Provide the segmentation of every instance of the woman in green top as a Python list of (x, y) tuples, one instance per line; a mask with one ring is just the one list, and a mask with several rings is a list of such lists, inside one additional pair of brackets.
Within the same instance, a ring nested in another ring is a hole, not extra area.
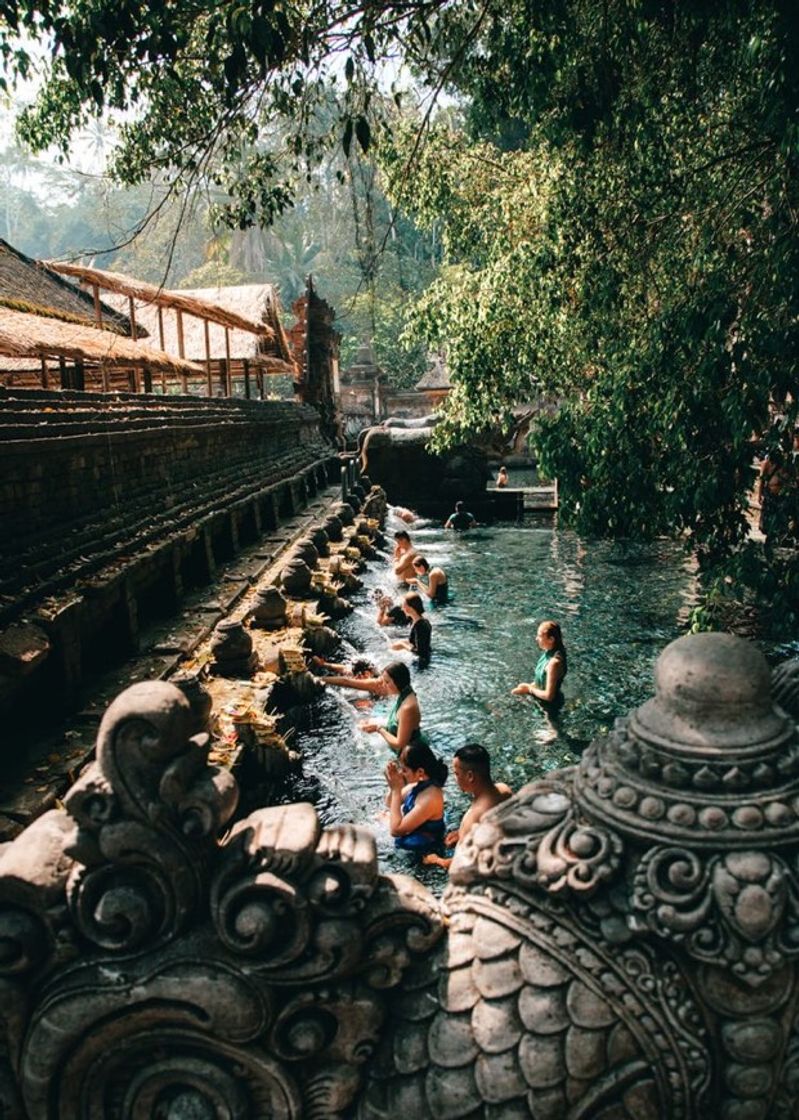
[(537, 662), (532, 683), (521, 683), (511, 690), (513, 695), (531, 695), (544, 702), (551, 704), (562, 700), (561, 685), (567, 671), (567, 657), (560, 627), (555, 621), (547, 620), (540, 624), (537, 631), (536, 639), (542, 653)]
[(382, 678), (385, 685), (385, 693), (397, 697), (384, 725), (371, 720), (360, 723), (361, 730), (367, 733), (378, 733), (392, 750), (399, 753), (414, 739), (423, 737), (420, 731), (421, 713), (417, 696), (411, 686), (410, 672), (407, 665), (399, 661), (390, 663), (383, 671)]

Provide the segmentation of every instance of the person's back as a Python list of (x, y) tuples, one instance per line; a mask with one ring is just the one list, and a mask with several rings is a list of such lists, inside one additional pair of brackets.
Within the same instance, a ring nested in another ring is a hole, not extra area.
[(445, 523), (445, 529), (454, 529), (460, 531), (471, 529), (476, 524), (476, 520), (470, 512), (466, 511), (463, 500), (456, 502), (455, 511), (450, 516)]

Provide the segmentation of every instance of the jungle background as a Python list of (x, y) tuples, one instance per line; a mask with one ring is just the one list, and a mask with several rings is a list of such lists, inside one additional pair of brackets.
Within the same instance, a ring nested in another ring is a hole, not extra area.
[[(371, 334), (379, 361), (399, 386), (413, 383), (431, 351), (445, 351), (452, 386), (438, 443), (473, 438), (521, 401), (545, 395), (559, 404), (534, 427), (530, 446), (546, 473), (559, 479), (562, 518), (586, 535), (682, 537), (700, 560), (706, 595), (695, 625), (715, 625), (727, 617), (729, 604), (752, 604), (789, 627), (799, 620), (795, 430), (799, 345), (799, 19), (790, 0), (396, 0), (392, 3), (289, 0), (80, 3), (1, 0), (0, 35), (8, 92), (35, 84), (39, 94), (17, 114), (18, 136), (4, 157), (5, 236), (33, 256), (65, 256), (119, 246), (102, 264), (176, 286), (273, 279), (289, 305), (309, 271), (340, 314), (345, 366), (356, 342)], [(783, 494), (764, 540), (750, 534), (754, 462), (766, 454), (784, 476)], [(67, 156), (93, 142), (104, 176), (51, 166), (49, 187), (27, 175), (21, 149)]]

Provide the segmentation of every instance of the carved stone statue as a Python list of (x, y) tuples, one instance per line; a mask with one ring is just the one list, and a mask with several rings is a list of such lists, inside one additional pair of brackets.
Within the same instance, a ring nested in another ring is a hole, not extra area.
[(441, 907), (412, 877), (379, 875), (372, 835), (353, 824), (323, 829), (308, 804), (260, 810), (232, 825), (238, 793), (230, 773), (208, 763), (208, 743), (184, 694), (165, 682), (133, 686), (114, 701), (100, 726), (96, 762), (71, 789), (64, 810), (50, 811), (0, 852), (1, 1116), (17, 1120), (244, 1120), (351, 1117), (399, 1120), (607, 1120), (796, 1118), (799, 1114), (799, 881), (799, 748), (794, 708), (796, 671), (780, 670), (775, 707), (767, 665), (751, 645), (729, 636), (701, 635), (673, 642), (657, 663), (655, 696), (587, 750), (579, 766), (531, 784), (487, 815), (459, 846)]
[(772, 704), (767, 664), (752, 646), (731, 636), (701, 635), (675, 641), (662, 655), (656, 669), (657, 695), (588, 749), (579, 766), (532, 784), (484, 818), (458, 849), (444, 906), (450, 930), (446, 941), (403, 981), (407, 995), (395, 1008), (391, 1031), (373, 1068), (359, 1117), (534, 1117), (538, 1120), (597, 1117), (603, 1120), (718, 1116), (728, 1120), (799, 1117), (799, 1033), (797, 1029), (799, 934), (799, 745), (794, 721)]

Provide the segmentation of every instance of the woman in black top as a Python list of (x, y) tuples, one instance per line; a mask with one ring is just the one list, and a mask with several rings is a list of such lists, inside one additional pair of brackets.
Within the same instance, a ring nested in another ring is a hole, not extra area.
[(421, 668), (429, 663), (431, 652), (431, 625), (429, 621), (424, 615), (424, 605), (419, 594), (412, 592), (405, 595), (402, 601), (402, 609), (412, 624), (408, 639), (403, 639), (392, 644), (392, 649), (407, 649), (414, 653)]

